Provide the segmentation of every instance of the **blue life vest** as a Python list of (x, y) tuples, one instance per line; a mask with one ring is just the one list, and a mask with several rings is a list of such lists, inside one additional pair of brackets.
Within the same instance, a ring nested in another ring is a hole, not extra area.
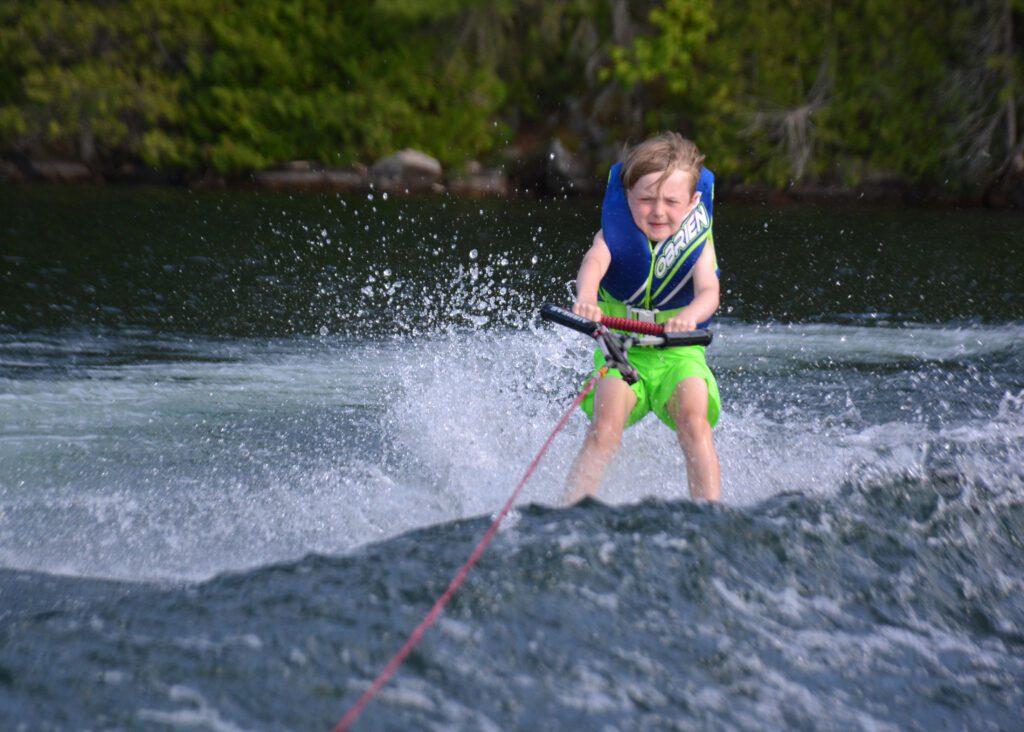
[[(714, 174), (704, 167), (696, 187), (702, 198), (683, 222), (679, 230), (662, 242), (653, 244), (633, 221), (621, 176), (621, 162), (611, 168), (602, 208), (602, 228), (604, 237), (611, 254), (611, 263), (600, 285), (600, 299), (610, 304), (616, 303), (649, 310), (677, 310), (692, 302), (694, 295), (693, 268), (707, 245), (714, 247), (712, 232)], [(705, 328), (709, 320), (699, 325)], [(715, 260), (716, 274), (720, 274)]]

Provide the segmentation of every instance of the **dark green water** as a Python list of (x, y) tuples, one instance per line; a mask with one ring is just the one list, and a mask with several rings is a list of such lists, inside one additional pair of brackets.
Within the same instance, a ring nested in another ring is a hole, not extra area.
[[(542, 298), (568, 298), (566, 289), (598, 218), (594, 201), (459, 201), (448, 199), (373, 199), (178, 190), (8, 187), (1, 190), (2, 256), (0, 311), (5, 328), (19, 330), (72, 326), (136, 326), (180, 333), (263, 336), (358, 330), (368, 324), (434, 327), (460, 322), (451, 315), (483, 314), (499, 320), (521, 322)], [(884, 208), (735, 206), (720, 200), (715, 232), (723, 271), (723, 315), (749, 322), (962, 323), (1019, 322), (1024, 312), (1024, 228), (1021, 213), (947, 209), (901, 210)]]
[[(52, 188), (0, 186), (0, 727), (15, 729), (328, 729), (339, 720), (447, 585), (570, 401), (589, 365), (591, 343), (537, 320), (542, 301), (568, 303), (576, 268), (599, 217), (596, 202), (575, 200), (459, 201), (126, 188)], [(541, 464), (519, 506), (445, 614), (362, 718), (360, 729), (1014, 729), (1024, 705), (1024, 215), (976, 210), (738, 205), (725, 198), (716, 203), (715, 239), (723, 276), (722, 308), (707, 357), (721, 384), (724, 413), (714, 435), (723, 466), (723, 506), (686, 502), (683, 460), (669, 431), (648, 420), (629, 431), (598, 502), (566, 511), (555, 508), (585, 423), (575, 415)]]

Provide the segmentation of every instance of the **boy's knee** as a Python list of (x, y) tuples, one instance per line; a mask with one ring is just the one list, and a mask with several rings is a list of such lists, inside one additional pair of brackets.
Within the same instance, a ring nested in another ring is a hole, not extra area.
[(676, 431), (679, 438), (684, 444), (693, 443), (705, 437), (710, 431), (710, 426), (706, 414), (694, 411), (687, 410), (676, 417)]

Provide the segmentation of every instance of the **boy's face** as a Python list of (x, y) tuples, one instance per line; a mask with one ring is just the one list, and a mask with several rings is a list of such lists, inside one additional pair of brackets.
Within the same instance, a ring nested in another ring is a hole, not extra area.
[(634, 222), (651, 241), (660, 242), (676, 232), (684, 219), (700, 200), (700, 194), (695, 191), (696, 182), (690, 172), (676, 169), (658, 186), (663, 172), (654, 172), (641, 177), (627, 193), (627, 200)]

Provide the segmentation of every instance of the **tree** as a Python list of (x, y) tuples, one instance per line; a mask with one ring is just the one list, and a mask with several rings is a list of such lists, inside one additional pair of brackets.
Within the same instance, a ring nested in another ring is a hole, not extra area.
[(968, 180), (990, 188), (1007, 175), (1024, 176), (1024, 136), (1021, 131), (1020, 121), (1024, 107), (1024, 57), (1021, 50), (1024, 33), (1024, 0), (985, 0), (968, 6), (962, 10), (960, 19), (965, 30), (960, 47), (964, 49), (962, 59), (953, 73), (947, 96), (961, 107), (962, 113), (956, 126), (957, 143), (951, 150), (951, 157), (965, 169)]
[(183, 88), (182, 80), (151, 60), (151, 54), (161, 49), (151, 41), (160, 20), (149, 13), (157, 4), (152, 2), (114, 3), (106, 7), (88, 3), (18, 2), (11, 8), (13, 23), (4, 23), (0, 39), (0, 50), (6, 60), (0, 92), (0, 138), (13, 142), (13, 146), (33, 155), (45, 150), (74, 156), (91, 165), (99, 159), (115, 159), (143, 148), (147, 131), (165, 124), (173, 124), (182, 120), (178, 100)]
[[(116, 0), (102, 4), (43, 0), (18, 3), (0, 37), (4, 58), (0, 80), (0, 136), (3, 146), (35, 154), (44, 150), (74, 156), (92, 165), (133, 158), (157, 167), (240, 172), (300, 157), (335, 163), (376, 157), (413, 144), (449, 163), (492, 148), (499, 135), (492, 122), (504, 98), (504, 86), (491, 69), (478, 66), (475, 58), (426, 26), (418, 2), (356, 0), (340, 5), (324, 0), (280, 0), (269, 4), (226, 0)], [(438, 20), (461, 10), (460, 2), (430, 12)]]

